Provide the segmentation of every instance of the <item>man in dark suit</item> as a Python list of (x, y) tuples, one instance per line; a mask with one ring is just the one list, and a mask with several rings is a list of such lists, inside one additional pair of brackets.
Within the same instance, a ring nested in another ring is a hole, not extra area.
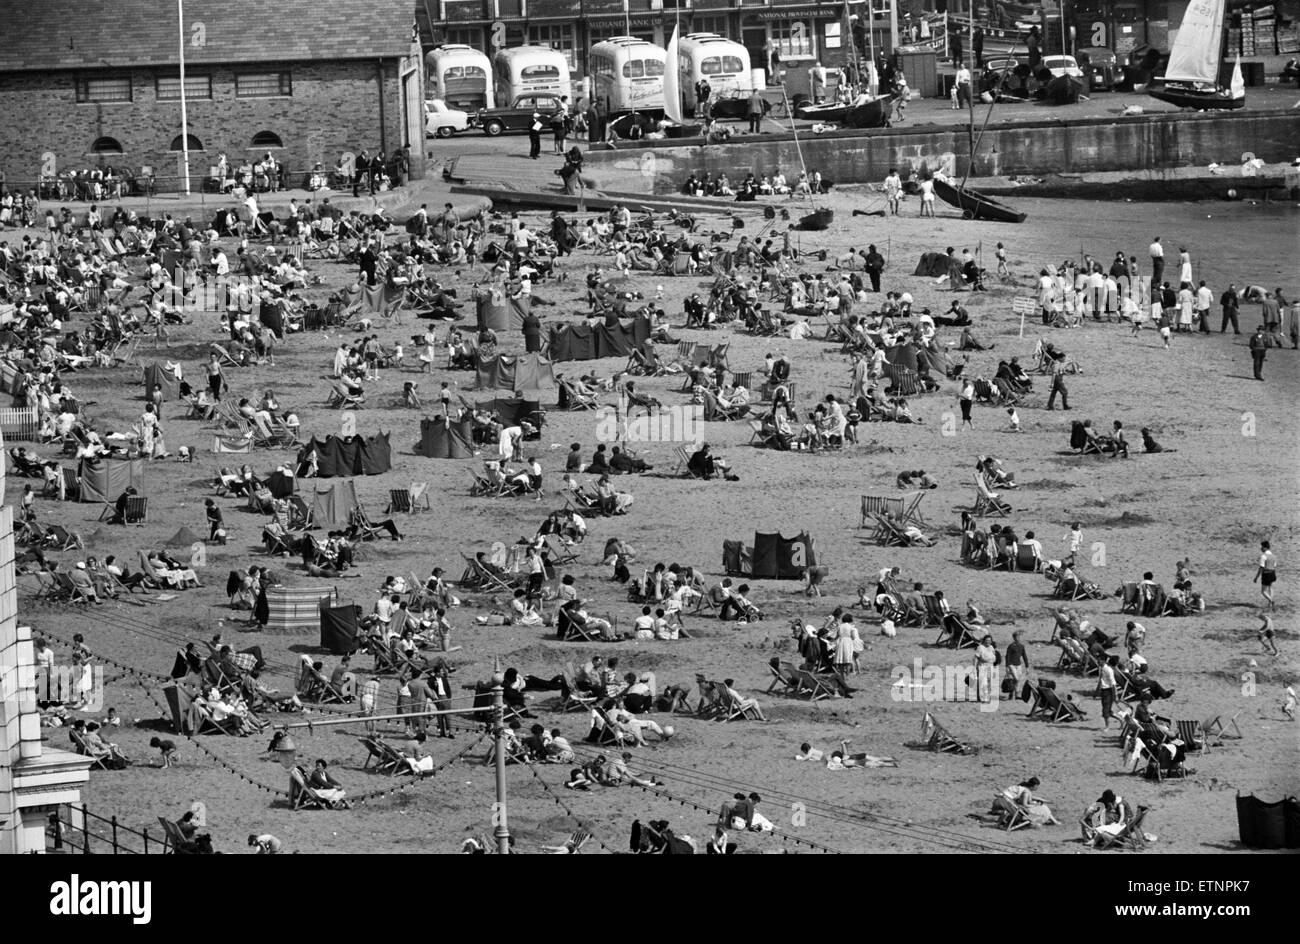
[(367, 285), (376, 285), (377, 258), (372, 245), (368, 240), (360, 255), (359, 265), (361, 277)]

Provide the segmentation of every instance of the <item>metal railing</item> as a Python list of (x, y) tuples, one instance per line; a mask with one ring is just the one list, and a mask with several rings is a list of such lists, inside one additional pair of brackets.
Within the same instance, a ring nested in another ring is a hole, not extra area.
[(47, 850), (51, 852), (90, 854), (164, 854), (167, 850), (166, 838), (150, 834), (148, 828), (137, 830), (120, 823), (116, 816), (105, 818), (89, 812), (83, 803), (60, 806), (49, 818)]

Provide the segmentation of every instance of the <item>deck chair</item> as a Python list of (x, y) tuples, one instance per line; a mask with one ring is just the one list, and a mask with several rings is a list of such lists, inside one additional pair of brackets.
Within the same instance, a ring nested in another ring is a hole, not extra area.
[(625, 742), (636, 738), (621, 730), (598, 704), (592, 704), (591, 709), (594, 722), (598, 724), (600, 729), (597, 734), (597, 743), (601, 745), (612, 744), (621, 747)]
[(84, 546), (81, 536), (77, 533), (68, 531), (63, 525), (55, 524), (47, 528), (43, 536), (43, 545), (54, 550), (64, 551)]
[(1146, 848), (1146, 837), (1142, 827), (1144, 819), (1148, 811), (1148, 807), (1139, 806), (1136, 815), (1120, 830), (1113, 835), (1099, 832), (1092, 832), (1092, 840), (1093, 848), (1102, 850), (1121, 849), (1140, 851)]
[(482, 589), (494, 593), (502, 593), (513, 594), (513, 587), (506, 580), (483, 567), (475, 558), (462, 555), (467, 563), (467, 568), (472, 571), (477, 579), (478, 586)]
[(333, 383), (331, 387), (331, 391), (327, 398), (326, 407), (331, 408), (343, 409), (360, 407), (364, 401), (364, 396), (352, 393), (347, 387), (340, 383)]
[(990, 516), (997, 517), (1006, 517), (1011, 507), (994, 496), (987, 483), (982, 476), (977, 475), (976, 494), (972, 514), (976, 517)]
[(301, 767), (296, 766), (290, 770), (290, 780), (289, 797), (291, 808), (295, 811), (312, 808), (325, 810), (338, 808), (336, 804), (323, 798), (312, 788), (308, 784), (304, 773)]
[(565, 713), (581, 711), (590, 711), (592, 707), (598, 704), (599, 699), (595, 696), (584, 692), (579, 689), (577, 683), (577, 673), (572, 661), (564, 664), (562, 671), (567, 687), (567, 695), (562, 694), (559, 703), (559, 709), (561, 713)]
[(431, 510), (431, 506), (428, 496), (428, 482), (413, 483), (406, 489), (390, 489), (390, 503), (383, 513), (388, 514), (399, 512), (410, 514), (414, 514), (421, 510), (421, 501), (425, 510)]
[(707, 362), (709, 367), (714, 368), (720, 368), (724, 370), (730, 370), (728, 359), (728, 353), (730, 342), (724, 342), (713, 345), (708, 354)]
[(685, 446), (678, 445), (673, 447), (673, 451), (677, 461), (673, 467), (672, 471), (674, 475), (681, 476), (691, 479), (700, 479), (703, 477), (689, 466), (691, 454)]
[(766, 692), (770, 694), (780, 686), (781, 693), (787, 695), (798, 695), (803, 687), (795, 669), (787, 663), (779, 662), (777, 666), (768, 665), (772, 680)]
[(586, 625), (577, 622), (570, 618), (567, 610), (562, 607), (557, 611), (556, 622), (557, 637), (563, 641), (578, 640), (597, 642), (602, 641), (598, 635), (594, 635), (592, 630)]
[(929, 627), (942, 626), (947, 614), (935, 593), (922, 594), (922, 599), (925, 609), (923, 627)]
[(1120, 597), (1120, 613), (1139, 615), (1142, 605), (1142, 597), (1139, 589), (1139, 585), (1135, 582), (1126, 582), (1116, 591), (1116, 595)]
[(1027, 717), (1032, 719), (1037, 718), (1047, 719), (1050, 715), (1046, 696), (1040, 683), (1036, 681), (1027, 679), (1023, 690), (1029, 695), (1030, 705)]
[(190, 841), (185, 838), (177, 823), (161, 816), (157, 818), (164, 832), (164, 854), (170, 851), (173, 854), (184, 854), (191, 846)]
[(405, 766), (405, 760), (399, 752), (381, 739), (376, 737), (359, 737), (361, 744), (366, 747), (368, 754), (362, 769), (369, 769), (371, 762), (375, 762), (374, 770), (381, 773), (396, 774)]
[(724, 709), (715, 720), (725, 723), (737, 720), (747, 720), (766, 721), (760, 706), (756, 703), (746, 705), (743, 700), (731, 693), (723, 685), (721, 694), (726, 700)]
[(1053, 723), (1080, 721), (1086, 719), (1086, 713), (1071, 700), (1062, 699), (1053, 688), (1040, 684), (1039, 689), (1043, 701), (1041, 716), (1046, 720)]
[(703, 390), (702, 392), (705, 421), (730, 421), (742, 418), (748, 411), (748, 405), (724, 407), (711, 391)]
[(564, 544), (559, 535), (552, 533), (543, 536), (544, 548), (553, 564), (567, 564), (577, 560), (579, 555), (573, 546)]
[(1174, 722), (1178, 733), (1179, 739), (1183, 741), (1188, 752), (1194, 750), (1198, 753), (1204, 753), (1209, 750), (1210, 744), (1200, 721), (1193, 720), (1187, 721), (1182, 720)]
[(74, 728), (69, 728), (69, 735), (76, 753), (91, 758), (91, 769), (111, 770), (104, 757), (94, 755), (87, 746), (82, 735)]
[(1232, 728), (1234, 733), (1229, 734), (1219, 715), (1201, 722), (1202, 730), (1208, 742), (1209, 738), (1216, 738), (1220, 744), (1225, 739), (1239, 740), (1244, 738), (1236, 722), (1240, 712), (1232, 716), (1228, 723)]
[(812, 701), (818, 701), (824, 698), (832, 698), (836, 693), (824, 679), (806, 670), (795, 670), (795, 675), (800, 685), (801, 692), (806, 695)]
[(677, 352), (672, 363), (680, 367), (686, 371), (695, 366), (694, 357), (697, 346), (697, 342), (691, 341), (679, 341)]
[(1013, 562), (1014, 571), (1039, 572), (1042, 568), (1042, 560), (1036, 556), (1032, 547), (1018, 543), (1016, 556)]
[(955, 738), (929, 711), (924, 713), (922, 724), (922, 731), (926, 746), (929, 750), (940, 753), (954, 753), (964, 755), (972, 753), (970, 746)]
[(560, 388), (561, 393), (558, 403), (560, 409), (574, 411), (599, 410), (600, 404), (594, 395), (583, 393), (579, 391), (567, 380), (561, 377), (555, 377), (556, 381)]
[(979, 637), (975, 629), (970, 626), (961, 615), (950, 612), (944, 616), (944, 629), (946, 637), (941, 633), (940, 639), (946, 639), (945, 644), (952, 649), (975, 648), (979, 643)]
[(1026, 809), (1020, 804), (1014, 802), (999, 794), (994, 798), (993, 807), (997, 812), (999, 818), (998, 825), (1008, 833), (1032, 825)]
[(581, 829), (574, 832), (564, 844), (559, 846), (541, 846), (544, 854), (580, 854), (583, 847), (592, 837), (590, 833)]
[(725, 687), (718, 683), (710, 681), (702, 674), (696, 673), (696, 682), (699, 693), (695, 714), (702, 718), (715, 718), (721, 713), (729, 702), (725, 692)]
[(778, 442), (774, 431), (769, 431), (762, 420), (751, 419), (746, 421), (751, 431), (751, 437), (748, 444), (760, 448), (764, 448), (772, 446)]

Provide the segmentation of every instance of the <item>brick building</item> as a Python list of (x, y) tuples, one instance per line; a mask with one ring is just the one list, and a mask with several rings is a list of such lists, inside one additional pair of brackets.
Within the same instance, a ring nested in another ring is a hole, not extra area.
[[(185, 93), (188, 116), (191, 187), (197, 191), (221, 152), (234, 164), (271, 150), (286, 168), (290, 185), (299, 186), (315, 161), (331, 167), (343, 154), (411, 146), (411, 177), (423, 177), (423, 67), (420, 46), (414, 41), (412, 0), (280, 0), (268, 6), (241, 0), (198, 0), (185, 5)], [(11, 188), (68, 169), (100, 165), (153, 169), (159, 190), (179, 190), (181, 167), (180, 36), (176, 5), (158, 0), (117, 0), (95, 14), (83, 0), (41, 0), (4, 19), (0, 55), (0, 168)]]

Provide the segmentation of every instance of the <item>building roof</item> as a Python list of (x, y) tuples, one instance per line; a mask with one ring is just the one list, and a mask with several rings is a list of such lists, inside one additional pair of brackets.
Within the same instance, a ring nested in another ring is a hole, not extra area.
[[(414, 18), (412, 0), (275, 0), (266, 4), (240, 0), (192, 0), (185, 8), (186, 64), (357, 59), (401, 56), (409, 51)], [(179, 65), (177, 8), (166, 0), (116, 0), (108, 5), (88, 4), (81, 0), (39, 0), (25, 4), (21, 15), (6, 15), (0, 47), (0, 72)], [(200, 34), (204, 44), (194, 44)]]

